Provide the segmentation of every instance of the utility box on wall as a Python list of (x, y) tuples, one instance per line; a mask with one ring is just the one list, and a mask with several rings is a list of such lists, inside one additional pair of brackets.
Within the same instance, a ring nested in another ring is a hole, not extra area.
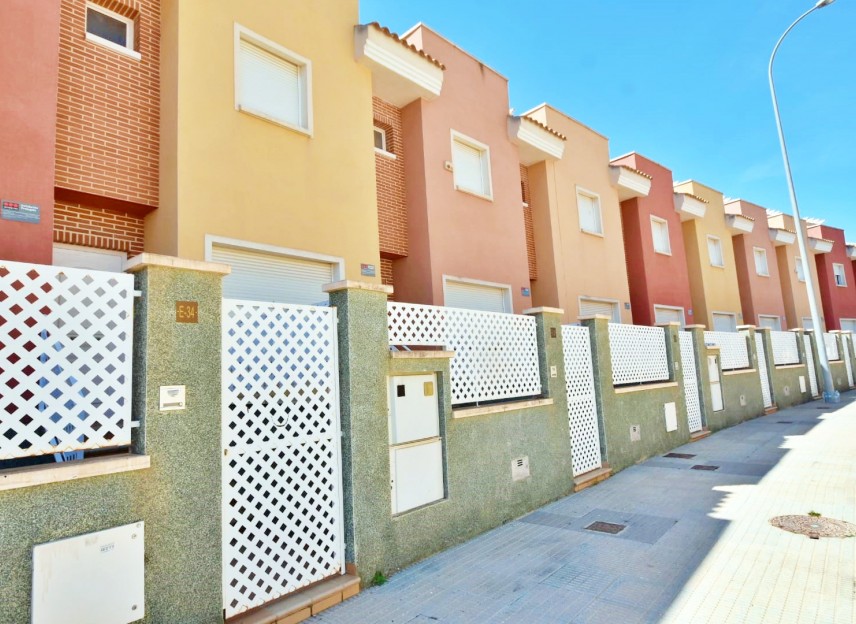
[(389, 388), (389, 430), (392, 513), (397, 514), (441, 499), (445, 496), (444, 481), (443, 442), (440, 433), (439, 408), (436, 375), (432, 374), (391, 376)]

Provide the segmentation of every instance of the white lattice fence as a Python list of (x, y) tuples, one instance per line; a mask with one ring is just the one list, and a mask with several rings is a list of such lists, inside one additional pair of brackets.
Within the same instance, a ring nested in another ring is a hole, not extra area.
[(800, 363), (797, 334), (793, 332), (771, 331), (770, 333), (772, 345), (774, 364), (778, 366), (796, 364)]
[(750, 364), (748, 346), (747, 340), (744, 334), (734, 332), (706, 331), (704, 333), (705, 344), (714, 345), (720, 347), (720, 356), (721, 368), (724, 370), (733, 370), (749, 368)]
[(537, 343), (536, 322), (535, 317), (423, 305), (389, 302), (388, 307), (389, 345), (428, 346), (439, 346), (456, 352), (451, 361), (451, 391), (453, 405), (537, 395), (541, 394), (541, 385)]
[(658, 327), (654, 327), (609, 323), (608, 329), (614, 385), (660, 381), (669, 379), (669, 368), (665, 338), (665, 329)]
[(332, 308), (223, 300), (222, 362), (223, 514), (223, 542), (224, 603), (226, 618), (256, 607), (344, 570), (343, 507), (342, 503), (336, 317)]
[(836, 335), (829, 333), (824, 333), (824, 340), (827, 352), (828, 360), (831, 361), (837, 361), (841, 359), (839, 351), (838, 342)]
[(574, 476), (602, 467), (602, 457), (593, 371), (593, 366), (589, 327), (564, 325), (562, 329), (563, 351), (572, 453), (572, 466)]
[(131, 441), (131, 401), (133, 276), (122, 274), (0, 261), (0, 460), (61, 452), (129, 445)]
[(681, 331), (679, 335), (683, 377), (689, 429), (691, 433), (701, 431), (703, 427), (699, 391), (697, 369), (695, 359), (695, 349), (692, 333)]

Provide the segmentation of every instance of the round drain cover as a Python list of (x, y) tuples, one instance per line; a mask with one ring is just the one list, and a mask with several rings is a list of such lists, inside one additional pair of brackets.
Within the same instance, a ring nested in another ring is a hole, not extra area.
[(808, 536), (815, 539), (822, 537), (847, 537), (856, 536), (856, 524), (834, 519), (804, 515), (788, 515), (775, 517), (770, 520), (771, 525), (792, 533)]

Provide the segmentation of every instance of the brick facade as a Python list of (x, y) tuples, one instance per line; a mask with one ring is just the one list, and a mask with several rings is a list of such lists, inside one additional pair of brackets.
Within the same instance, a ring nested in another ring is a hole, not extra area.
[(94, 247), (110, 250), (126, 252), (130, 257), (143, 252), (144, 231), (143, 218), (118, 210), (90, 208), (77, 204), (58, 201), (55, 206), (53, 242)]
[(376, 169), (377, 199), (381, 256), (385, 258), (400, 258), (408, 255), (408, 237), (405, 195), (404, 160), (401, 110), (378, 98), (373, 97), (373, 113), (376, 126), (386, 131), (387, 143), (387, 150), (395, 155), (395, 160), (379, 153), (375, 155)]
[(537, 270), (532, 212), (529, 206), (530, 202), (530, 192), (528, 168), (520, 164), (521, 192), (523, 207), (528, 263), (530, 280), (537, 280)]
[[(393, 260), (389, 258), (384, 258), (382, 257), (380, 261), (382, 284), (394, 287), (393, 266)], [(394, 291), (388, 298), (393, 301), (395, 297)]]

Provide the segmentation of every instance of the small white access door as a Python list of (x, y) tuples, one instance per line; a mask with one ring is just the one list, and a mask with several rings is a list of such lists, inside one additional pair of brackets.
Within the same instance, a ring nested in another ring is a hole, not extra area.
[(718, 357), (715, 355), (708, 355), (708, 367), (709, 379), (711, 390), (713, 409), (714, 412), (723, 410), (724, 406), (721, 386)]
[(772, 407), (772, 395), (768, 373), (768, 369), (766, 353), (763, 337), (761, 333), (755, 334), (757, 357), (757, 362), (762, 394), (763, 402), (765, 409)]
[(613, 301), (593, 299), (580, 298), (579, 302), (580, 306), (580, 317), (589, 317), (597, 315), (608, 316), (614, 323), (620, 323), (621, 320), (618, 303)]

